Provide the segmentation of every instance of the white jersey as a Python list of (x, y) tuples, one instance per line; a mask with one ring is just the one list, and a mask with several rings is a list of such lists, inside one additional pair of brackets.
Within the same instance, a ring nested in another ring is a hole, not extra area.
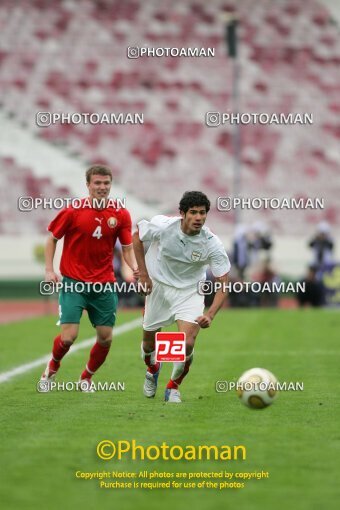
[(199, 234), (191, 236), (184, 234), (181, 228), (181, 217), (169, 217), (158, 214), (149, 221), (143, 220), (138, 223), (139, 235), (142, 242), (152, 242), (146, 254), (146, 264), (150, 277), (164, 284), (178, 288), (185, 288), (197, 286), (198, 282), (206, 279), (206, 271), (209, 266), (214, 276), (219, 278), (230, 271), (230, 262), (225, 250), (219, 238), (210, 231), (208, 227), (203, 226)]

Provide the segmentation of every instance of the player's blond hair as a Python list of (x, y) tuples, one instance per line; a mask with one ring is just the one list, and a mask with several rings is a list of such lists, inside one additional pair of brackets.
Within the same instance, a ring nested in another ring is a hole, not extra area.
[(110, 176), (112, 182), (112, 172), (110, 168), (104, 165), (96, 164), (90, 167), (86, 172), (86, 182), (90, 184), (91, 179), (91, 176), (94, 175)]

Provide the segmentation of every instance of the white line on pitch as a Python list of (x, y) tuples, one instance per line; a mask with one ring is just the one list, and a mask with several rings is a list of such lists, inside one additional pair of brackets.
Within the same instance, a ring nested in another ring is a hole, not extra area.
[[(21, 365), (10, 370), (2, 373), (0, 373), (0, 383), (6, 382), (14, 377), (25, 373), (35, 368), (47, 363), (51, 357), (51, 353), (39, 358), (32, 362)], [(126, 323), (114, 328), (113, 333), (114, 337), (122, 334), (132, 330), (136, 328), (142, 324), (141, 317), (130, 322)], [(68, 356), (78, 351), (86, 348), (93, 345), (96, 337), (95, 336), (78, 343), (74, 344), (68, 354)]]

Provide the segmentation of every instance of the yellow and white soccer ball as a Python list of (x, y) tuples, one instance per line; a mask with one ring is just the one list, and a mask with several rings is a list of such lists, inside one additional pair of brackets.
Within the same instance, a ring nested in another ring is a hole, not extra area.
[(262, 368), (252, 368), (243, 373), (236, 383), (236, 391), (242, 403), (247, 406), (256, 409), (262, 409), (272, 404), (276, 398), (278, 393), (277, 384), (278, 386), (278, 381), (272, 373), (266, 369)]

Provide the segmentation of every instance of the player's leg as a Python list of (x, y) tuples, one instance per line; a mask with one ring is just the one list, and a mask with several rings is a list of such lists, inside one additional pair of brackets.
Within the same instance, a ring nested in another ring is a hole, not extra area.
[(61, 326), (61, 333), (55, 337), (53, 343), (51, 360), (48, 363), (41, 377), (41, 381), (49, 381), (54, 379), (55, 375), (60, 367), (60, 362), (69, 350), (78, 335), (80, 318), (85, 307), (85, 301), (82, 294), (74, 291), (73, 284), (74, 280), (64, 277), (63, 280), (64, 286), (60, 292), (59, 297), (59, 315)]
[(186, 334), (186, 359), (182, 362), (173, 362), (173, 370), (165, 391), (165, 401), (180, 403), (181, 401), (179, 390), (179, 387), (185, 377), (188, 373), (191, 365), (193, 361), (195, 340), (200, 329), (198, 324), (181, 320), (177, 320), (178, 330)]
[(111, 346), (112, 340), (112, 334), (113, 328), (110, 326), (96, 326), (97, 337), (96, 342), (92, 348), (90, 352), (90, 356), (85, 368), (81, 375), (80, 379), (82, 380), (86, 379), (90, 381), (93, 375), (102, 365), (105, 361), (109, 352)]
[(144, 383), (143, 390), (144, 395), (149, 398), (154, 397), (156, 393), (159, 373), (161, 367), (161, 363), (156, 363), (155, 358), (155, 337), (157, 332), (160, 331), (160, 327), (159, 329), (152, 331), (143, 330), (143, 340), (141, 350), (142, 357), (147, 367)]
[(146, 397), (151, 398), (155, 396), (157, 387), (159, 371), (161, 367), (161, 363), (156, 363), (155, 358), (155, 335), (163, 327), (173, 322), (174, 318), (171, 314), (169, 303), (165, 297), (165, 286), (154, 280), (152, 291), (150, 295), (146, 297), (145, 305), (145, 309), (143, 321), (143, 340), (141, 348), (142, 357), (147, 367), (143, 388), (143, 392)]
[(157, 332), (161, 330), (160, 327), (159, 329), (152, 331), (143, 330), (143, 339), (141, 349), (142, 358), (147, 366), (150, 373), (155, 373), (157, 370), (157, 365), (155, 359), (155, 337)]
[(45, 369), (41, 377), (41, 380), (51, 381), (54, 379), (57, 372), (59, 370), (62, 358), (66, 355), (75, 340), (78, 336), (79, 324), (75, 323), (69, 324), (61, 324), (61, 333), (55, 337), (53, 343), (52, 352), (52, 356)]
[(111, 289), (101, 292), (97, 292), (91, 291), (86, 297), (86, 306), (91, 323), (96, 329), (97, 335), (96, 342), (90, 352), (90, 356), (85, 368), (80, 377), (81, 380), (86, 380), (90, 382), (93, 375), (102, 365), (106, 359), (110, 349), (112, 341), (112, 333), (116, 318), (116, 312), (118, 301), (117, 295), (112, 284)]
[(173, 370), (165, 392), (165, 400), (171, 402), (181, 402), (179, 390), (179, 387), (185, 377), (188, 373), (193, 360), (193, 351), (196, 338), (200, 328), (195, 319), (202, 314), (204, 309), (204, 296), (199, 295), (196, 288), (189, 289), (175, 289), (173, 292), (173, 297), (172, 312), (174, 313), (178, 328), (178, 330), (186, 334), (186, 360), (183, 362), (175, 362), (173, 366)]

